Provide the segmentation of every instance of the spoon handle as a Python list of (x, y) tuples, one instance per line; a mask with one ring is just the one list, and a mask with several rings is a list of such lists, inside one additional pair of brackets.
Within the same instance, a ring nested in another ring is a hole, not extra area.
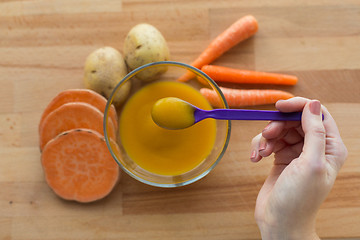
[(210, 118), (226, 120), (267, 120), (288, 121), (301, 121), (302, 112), (295, 112), (285, 113), (277, 111), (257, 110), (233, 109), (214, 109), (216, 110), (204, 111), (195, 111), (195, 122), (201, 121), (205, 118)]

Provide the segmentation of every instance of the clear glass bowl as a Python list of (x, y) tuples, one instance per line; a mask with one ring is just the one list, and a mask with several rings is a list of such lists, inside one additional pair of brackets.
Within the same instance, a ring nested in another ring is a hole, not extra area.
[[(197, 76), (191, 80), (184, 83), (189, 85), (198, 90), (205, 87), (215, 90), (221, 100), (222, 108), (228, 108), (228, 105), (223, 94), (217, 85), (213, 80), (200, 70), (184, 63), (169, 61), (162, 61), (144, 65), (134, 70), (125, 76), (117, 85), (108, 100), (104, 115), (104, 127), (105, 139), (110, 152), (114, 159), (123, 170), (132, 177), (139, 181), (149, 185), (160, 187), (177, 187), (187, 185), (196, 181), (207, 175), (219, 162), (223, 156), (227, 148), (230, 139), (231, 125), (230, 121), (226, 120), (216, 120), (216, 137), (214, 146), (210, 154), (195, 168), (183, 174), (171, 176), (167, 175), (157, 175), (142, 168), (131, 159), (122, 145), (119, 136), (117, 141), (120, 151), (119, 153), (109, 141), (107, 121), (109, 113), (109, 109), (116, 95), (127, 81), (131, 81), (132, 89), (129, 98), (140, 89), (148, 84), (158, 81), (177, 81), (178, 78), (186, 73), (191, 72)], [(137, 79), (155, 72), (162, 72), (156, 75), (156, 80), (148, 81), (144, 81)], [(202, 78), (202, 84), (195, 78)], [(121, 109), (124, 104), (119, 108), (119, 117), (121, 114)]]

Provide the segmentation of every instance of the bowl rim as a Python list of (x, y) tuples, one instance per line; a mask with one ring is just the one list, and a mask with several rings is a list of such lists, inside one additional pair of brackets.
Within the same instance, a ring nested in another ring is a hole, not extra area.
[(225, 109), (230, 109), (224, 95), (219, 87), (216, 82), (201, 70), (190, 65), (185, 63), (174, 61), (160, 61), (156, 62), (152, 62), (141, 66), (131, 71), (124, 77), (118, 82), (107, 101), (104, 113), (103, 124), (103, 129), (105, 141), (108, 149), (113, 158), (120, 167), (125, 172), (133, 178), (145, 184), (152, 186), (166, 188), (171, 188), (183, 186), (188, 185), (197, 181), (201, 179), (211, 172), (220, 161), (224, 155), (228, 146), (230, 138), (231, 132), (231, 120), (225, 120), (227, 123), (226, 137), (220, 153), (218, 155), (216, 160), (210, 167), (200, 174), (186, 181), (177, 183), (162, 183), (152, 182), (142, 178), (134, 174), (122, 165), (113, 151), (109, 140), (109, 136), (107, 133), (107, 125), (109, 110), (113, 101), (114, 96), (118, 89), (123, 83), (125, 81), (133, 77), (136, 73), (140, 72), (149, 67), (159, 65), (172, 66), (176, 66), (184, 68), (189, 70), (195, 74), (195, 75), (199, 75), (209, 81), (216, 90), (220, 96), (222, 101), (225, 106)]

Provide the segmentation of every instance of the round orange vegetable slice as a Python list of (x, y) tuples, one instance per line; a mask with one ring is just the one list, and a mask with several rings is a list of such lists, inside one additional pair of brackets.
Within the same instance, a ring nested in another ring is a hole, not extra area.
[[(104, 113), (107, 101), (105, 97), (94, 91), (89, 89), (69, 89), (61, 92), (56, 96), (52, 100), (47, 106), (43, 112), (41, 117), (39, 126), (41, 126), (45, 118), (53, 111), (59, 107), (66, 103), (75, 102), (84, 102), (90, 104), (98, 109), (103, 113)], [(117, 113), (115, 108), (112, 104), (109, 110), (109, 117), (113, 122), (116, 129), (118, 125), (118, 120)]]
[[(50, 113), (48, 115), (40, 125), (40, 150), (42, 150), (46, 143), (59, 134), (65, 131), (77, 128), (86, 128), (94, 130), (104, 135), (103, 128), (103, 115), (98, 109), (87, 103), (79, 102), (70, 102), (62, 105)], [(116, 139), (116, 133), (114, 125), (111, 119), (109, 118), (108, 133), (111, 139)]]
[[(46, 181), (50, 188), (60, 197), (67, 200), (72, 200), (85, 203), (95, 201), (106, 197), (112, 190), (120, 178), (120, 171), (119, 167), (111, 155), (106, 145), (104, 137), (98, 132), (88, 129), (75, 129), (63, 132), (46, 144), (43, 150), (41, 159)], [(116, 143), (111, 140), (114, 145), (118, 149)]]

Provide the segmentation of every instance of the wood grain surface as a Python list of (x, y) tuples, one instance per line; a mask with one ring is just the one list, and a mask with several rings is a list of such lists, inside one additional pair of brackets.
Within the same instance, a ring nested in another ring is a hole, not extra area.
[[(0, 0), (0, 239), (204, 239), (209, 240), (246, 239), (260, 239), (260, 234), (253, 216), (256, 197), (272, 165), (272, 156), (258, 164), (250, 163), (249, 156), (250, 140), (265, 127), (265, 122), (233, 122), (232, 136), (228, 150), (220, 163), (208, 176), (196, 183), (177, 189), (160, 189), (141, 184), (123, 173), (121, 182), (107, 198), (91, 204), (80, 204), (61, 200), (52, 192), (45, 182), (40, 160), (38, 133), (38, 123), (42, 112), (49, 101), (60, 91), (69, 88), (82, 88), (83, 65), (87, 55), (96, 48), (107, 45), (121, 50), (125, 35), (137, 23), (146, 22), (154, 25), (162, 32), (169, 44), (172, 60), (190, 63), (211, 40), (233, 22), (245, 14), (252, 14), (259, 20), (259, 30), (256, 36), (240, 44), (217, 60), (215, 64), (245, 69), (296, 74), (299, 78), (298, 85), (291, 87), (276, 87), (304, 97), (319, 99), (330, 111), (337, 122), (349, 154), (348, 158), (339, 175), (333, 189), (321, 208), (317, 220), (317, 231), (323, 239), (360, 239), (360, 129), (358, 121), (360, 113), (360, 2), (356, 0), (305, 0), (301, 1), (273, 0), (244, 1), (234, 0), (92, 0)], [(271, 110), (274, 106), (260, 106)], [(250, 86), (236, 86), (243, 89)], [(265, 89), (274, 86), (260, 86)]]

